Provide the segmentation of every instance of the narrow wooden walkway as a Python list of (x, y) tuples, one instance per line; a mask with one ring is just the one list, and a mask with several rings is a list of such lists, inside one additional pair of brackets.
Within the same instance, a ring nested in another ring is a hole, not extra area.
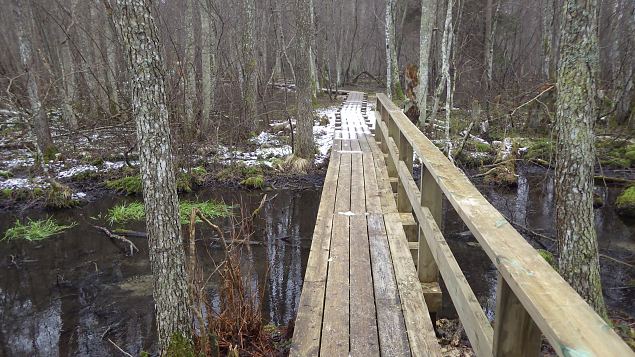
[(337, 117), (334, 142), (324, 186), (296, 320), (291, 356), (440, 356), (439, 349), (402, 223), (402, 216), (397, 209), (383, 154), (370, 133), (366, 111), (366, 100), (363, 93), (350, 92)]

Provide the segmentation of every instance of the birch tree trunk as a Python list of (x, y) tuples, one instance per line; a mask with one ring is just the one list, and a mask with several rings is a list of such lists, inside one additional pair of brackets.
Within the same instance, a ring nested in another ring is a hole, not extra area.
[(314, 0), (309, 0), (309, 1), (311, 36), (309, 53), (310, 67), (310, 73), (312, 88), (312, 95), (314, 99), (316, 99), (321, 86), (320, 85), (319, 76), (317, 68), (317, 46), (316, 35), (315, 19)]
[(130, 75), (132, 99), (132, 112), (136, 122), (139, 151), (140, 169), (143, 182), (143, 193), (148, 234), (150, 266), (153, 273), (154, 285), (153, 295), (155, 303), (159, 347), (163, 354), (166, 350), (171, 338), (178, 333), (188, 338), (191, 334), (191, 314), (185, 265), (185, 255), (182, 243), (179, 210), (170, 137), (170, 133), (165, 91), (163, 55), (160, 46), (158, 29), (150, 10), (152, 6), (151, 0), (118, 0), (115, 15)]
[(34, 60), (32, 52), (32, 34), (31, 29), (33, 21), (32, 11), (30, 2), (19, 0), (14, 0), (14, 9), (17, 26), (18, 42), (21, 62), (26, 78), (27, 94), (31, 112), (30, 115), (30, 126), (36, 137), (36, 142), (39, 150), (44, 157), (39, 159), (45, 159), (55, 153), (56, 149), (51, 136), (49, 122), (47, 116), (42, 107), (37, 80), (34, 74)]
[(117, 79), (118, 67), (117, 62), (116, 39), (115, 30), (108, 16), (104, 16), (105, 20), (104, 22), (105, 44), (106, 57), (105, 70), (108, 92), (108, 96), (110, 103), (110, 112), (112, 115), (116, 114), (119, 110), (120, 105)]
[(202, 106), (201, 110), (202, 120), (202, 128), (204, 132), (211, 128), (211, 121), (210, 114), (215, 104), (214, 100), (214, 96), (217, 80), (217, 65), (216, 48), (218, 39), (214, 22), (214, 16), (211, 4), (211, 0), (203, 0), (201, 3), (203, 8), (200, 13), (202, 44)]
[(185, 24), (184, 28), (185, 32), (185, 48), (183, 61), (184, 79), (184, 98), (185, 120), (187, 131), (194, 132), (196, 127), (195, 120), (196, 87), (196, 74), (194, 62), (195, 58), (194, 18), (195, 8), (195, 0), (187, 0), (185, 18)]
[(73, 103), (75, 99), (76, 91), (76, 87), (75, 72), (71, 49), (71, 34), (72, 28), (75, 24), (74, 19), (71, 19), (71, 23), (64, 31), (64, 39), (60, 46), (60, 65), (62, 77), (63, 97), (62, 109), (64, 117), (70, 130), (75, 131), (78, 127), (77, 117), (73, 107)]
[(315, 151), (313, 136), (313, 123), (312, 92), (310, 74), (310, 64), (311, 24), (309, 10), (309, 0), (292, 0), (295, 6), (294, 10), (296, 25), (296, 87), (297, 103), (296, 126), (296, 133), (294, 143), (294, 156), (311, 161), (312, 161)]
[[(449, 68), (450, 63), (450, 55), (452, 43), (452, 16), (454, 0), (448, 0), (447, 3), (446, 14), (444, 27), (441, 44), (441, 60), (442, 64), (441, 69), (441, 78), (435, 91), (433, 106), (429, 120), (429, 124), (432, 128), (432, 132), (437, 132), (436, 114), (439, 108), (440, 98), (444, 90), (447, 92), (451, 92)], [(448, 104), (447, 99), (451, 94), (446, 93), (446, 109)], [(449, 117), (446, 117), (447, 123), (443, 126), (449, 126)]]
[(596, 101), (596, 82), (599, 58), (597, 31), (597, 0), (564, 0), (561, 28), (561, 43), (558, 76), (558, 94), (556, 104), (556, 125), (557, 141), (555, 181), (556, 185), (556, 231), (559, 244), (559, 272), (565, 279), (596, 311), (601, 316), (606, 318), (607, 314), (602, 292), (596, 233), (594, 223), (593, 200), (593, 179), (595, 158), (593, 125), (598, 113)]
[(395, 0), (386, 0), (385, 28), (386, 48), (387, 88), (388, 96), (393, 99), (400, 100), (404, 98), (404, 94), (400, 83), (398, 62), (396, 50), (395, 27), (394, 20), (395, 4)]
[(554, 18), (554, 0), (542, 0), (542, 26), (543, 60), (543, 72), (544, 78), (550, 82), (555, 78), (555, 64), (553, 60), (554, 52), (553, 48)]
[(257, 107), (256, 103), (257, 83), (257, 68), (255, 36), (256, 19), (255, 14), (256, 5), (255, 0), (243, 0), (243, 4), (245, 13), (246, 26), (244, 34), (243, 44), (245, 58), (244, 75), (245, 79), (244, 94), (243, 94), (245, 110), (245, 118), (251, 129), (256, 128), (258, 121)]
[(419, 126), (422, 130), (425, 125), (425, 121), (427, 113), (427, 102), (429, 75), (429, 60), (433, 21), (434, 12), (432, 0), (421, 0), (420, 44), (419, 65), (419, 86), (417, 90), (417, 106), (420, 110), (419, 119)]

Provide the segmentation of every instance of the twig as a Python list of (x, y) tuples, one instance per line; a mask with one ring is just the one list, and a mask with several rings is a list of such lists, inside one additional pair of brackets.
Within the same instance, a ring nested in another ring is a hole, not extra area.
[(604, 254), (599, 254), (599, 258), (600, 257), (610, 260), (614, 262), (625, 266), (631, 269), (635, 268), (635, 266), (626, 262), (609, 256)]
[(122, 236), (114, 234), (111, 231), (104, 227), (96, 226), (92, 226), (95, 228), (105, 233), (109, 238), (113, 239), (118, 240), (129, 245), (130, 247), (130, 252), (132, 256), (134, 252), (135, 251), (139, 252), (139, 250), (133, 242)]
[(125, 351), (116, 344), (110, 339), (108, 339), (109, 342), (123, 354), (128, 357), (133, 357), (133, 356)]
[(552, 85), (551, 85), (534, 97), (528, 101), (515, 108), (515, 109), (510, 112), (509, 116), (512, 117), (516, 111), (520, 109), (534, 101), (541, 97), (543, 94), (551, 90), (556, 86)]
[(469, 137), (475, 123), (475, 121), (472, 121), (469, 125), (463, 138), (461, 143), (454, 154), (454, 155), (451, 156), (457, 157), (460, 155)]

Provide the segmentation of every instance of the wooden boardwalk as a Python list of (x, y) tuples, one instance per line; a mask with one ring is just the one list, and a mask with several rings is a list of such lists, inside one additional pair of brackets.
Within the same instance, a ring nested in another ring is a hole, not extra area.
[[(367, 114), (366, 101), (362, 93), (350, 92), (337, 117), (334, 143), (324, 186), (296, 320), (291, 350), (291, 356), (441, 356), (440, 348), (436, 339), (429, 311), (438, 311), (441, 303), (439, 281), (441, 277), (472, 347), (477, 356), (539, 356), (544, 337), (559, 356), (635, 356), (633, 352), (612, 329), (535, 250), (476, 189), (462, 171), (458, 170), (385, 94), (377, 94), (377, 110)], [(497, 270), (496, 307), (494, 322), (489, 321), (446, 241), (442, 231), (444, 198), (463, 221)], [(422, 166), (418, 184), (413, 177), (413, 163), (415, 155)], [(371, 120), (375, 127), (373, 136), (369, 127)]]
[(371, 135), (366, 114), (366, 101), (362, 93), (350, 92), (337, 118), (334, 142), (324, 186), (295, 325), (291, 355), (298, 356), (390, 356), (438, 356), (440, 352), (404, 231), (402, 227), (402, 215), (398, 213), (386, 167), (384, 156)]

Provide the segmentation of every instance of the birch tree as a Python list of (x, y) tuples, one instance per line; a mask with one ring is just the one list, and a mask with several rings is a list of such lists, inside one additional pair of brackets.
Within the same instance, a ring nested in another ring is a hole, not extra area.
[(164, 65), (158, 29), (150, 10), (153, 6), (151, 0), (117, 0), (115, 15), (116, 21), (123, 46), (130, 78), (132, 113), (135, 119), (139, 151), (140, 171), (142, 177), (150, 262), (154, 283), (153, 295), (155, 303), (159, 346), (161, 351), (165, 352), (172, 337), (177, 334), (189, 337), (191, 333), (191, 313), (189, 301), (184, 249), (182, 243), (178, 201), (171, 145), (169, 124), (164, 81)]
[(77, 130), (78, 126), (77, 117), (73, 105), (75, 98), (77, 87), (75, 76), (75, 70), (72, 56), (71, 45), (71, 37), (72, 29), (75, 25), (75, 19), (72, 12), (70, 22), (63, 30), (63, 39), (59, 46), (60, 66), (61, 71), (63, 96), (62, 111), (65, 119), (70, 130)]
[(184, 90), (184, 98), (185, 122), (187, 129), (193, 132), (195, 129), (195, 116), (196, 92), (196, 73), (194, 64), (195, 54), (194, 23), (195, 0), (186, 0), (185, 23), (184, 29), (185, 33), (185, 46), (184, 57), (182, 63), (184, 76), (183, 80)]
[(33, 22), (32, 10), (30, 1), (14, 0), (14, 11), (17, 24), (18, 43), (22, 69), (26, 78), (26, 89), (31, 112), (29, 122), (31, 129), (36, 137), (37, 146), (43, 159), (52, 155), (56, 150), (51, 136), (49, 122), (45, 112), (42, 106), (35, 70), (33, 54), (31, 25)]
[(256, 97), (257, 89), (257, 70), (256, 49), (255, 38), (256, 16), (255, 18), (256, 5), (255, 0), (243, 0), (243, 4), (245, 16), (245, 28), (243, 42), (243, 46), (245, 59), (244, 70), (244, 75), (245, 81), (243, 97), (245, 110), (245, 117), (251, 128), (255, 128), (258, 122), (257, 115)]
[(556, 122), (555, 126), (557, 135), (555, 180), (556, 186), (556, 232), (559, 244), (559, 272), (571, 285), (596, 311), (601, 316), (606, 317), (607, 313), (602, 293), (597, 239), (594, 224), (593, 197), (593, 180), (595, 159), (593, 126), (598, 114), (598, 107), (596, 101), (596, 80), (599, 62), (597, 30), (597, 0), (564, 0), (561, 27), (560, 58), (557, 78), (558, 92), (556, 103)]
[(396, 49), (395, 26), (394, 20), (395, 16), (395, 0), (386, 0), (385, 23), (386, 60), (386, 66), (387, 74), (386, 78), (387, 90), (387, 94), (391, 99), (400, 100), (404, 98), (404, 94), (400, 83), (398, 62)]
[(446, 110), (446, 119), (442, 128), (445, 135), (446, 143), (446, 151), (450, 145), (449, 134), (449, 124), (450, 119), (448, 110), (450, 103), (449, 102), (452, 96), (451, 91), (451, 81), (449, 69), (453, 35), (452, 24), (452, 17), (454, 0), (448, 0), (447, 3), (446, 13), (444, 27), (441, 44), (441, 63), (442, 61), (440, 78), (435, 91), (433, 106), (429, 121), (429, 125), (433, 128), (433, 132), (437, 131), (436, 115), (439, 108), (440, 98), (445, 89), (446, 92), (446, 102), (445, 106)]
[(554, 54), (553, 43), (553, 39), (555, 24), (554, 22), (555, 18), (554, 12), (555, 0), (542, 0), (542, 25), (543, 71), (544, 78), (551, 82), (555, 76), (555, 61), (553, 60)]
[(218, 40), (215, 23), (213, 10), (211, 0), (202, 0), (202, 10), (200, 13), (202, 44), (202, 106), (201, 110), (202, 122), (202, 127), (204, 131), (211, 128), (211, 121), (210, 114), (215, 104), (214, 99), (214, 94), (216, 86), (218, 74), (218, 70), (216, 50)]
[(317, 43), (316, 36), (315, 17), (314, 0), (309, 0), (310, 22), (310, 26), (311, 30), (310, 32), (311, 36), (309, 53), (310, 67), (310, 73), (312, 88), (312, 93), (314, 100), (317, 96), (321, 86), (320, 85), (319, 76), (317, 68)]
[(294, 11), (296, 26), (296, 84), (297, 92), (296, 133), (294, 143), (294, 156), (312, 162), (315, 151), (313, 136), (313, 125), (312, 92), (310, 76), (310, 60), (311, 26), (309, 11), (309, 0), (292, 0), (294, 3)]
[(419, 125), (422, 130), (425, 125), (427, 106), (429, 63), (430, 48), (432, 33), (434, 10), (433, 0), (421, 0), (420, 40), (419, 45), (420, 50), (419, 55), (419, 86), (417, 92), (417, 106), (420, 112), (419, 117)]

